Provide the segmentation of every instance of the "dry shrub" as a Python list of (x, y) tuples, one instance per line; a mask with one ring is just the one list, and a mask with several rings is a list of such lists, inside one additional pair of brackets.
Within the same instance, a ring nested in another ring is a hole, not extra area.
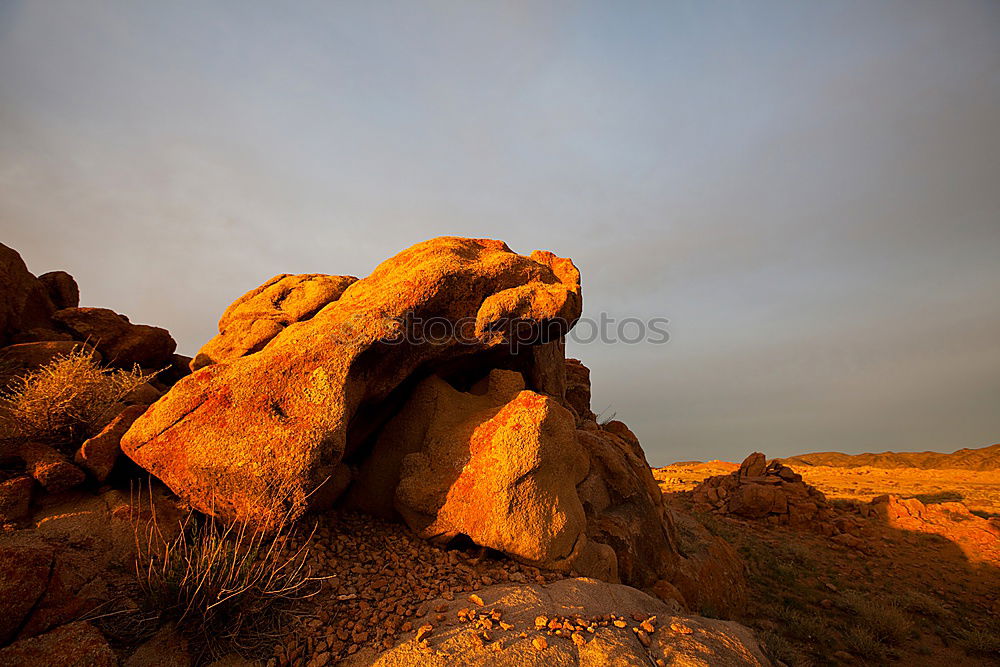
[(885, 645), (868, 627), (856, 626), (849, 629), (845, 636), (845, 643), (849, 651), (863, 658), (873, 659), (886, 657), (888, 651)]
[(986, 629), (976, 628), (964, 630), (959, 637), (959, 644), (968, 654), (1000, 660), (1000, 621), (994, 623), (993, 627)]
[(770, 630), (763, 630), (758, 632), (758, 641), (763, 651), (768, 658), (775, 662), (779, 661), (793, 667), (812, 667), (813, 661), (791, 642), (780, 634)]
[(937, 599), (918, 591), (912, 590), (907, 590), (897, 596), (898, 603), (902, 609), (908, 612), (932, 618), (939, 619), (946, 617), (948, 612)]
[(859, 591), (849, 591), (844, 594), (843, 598), (848, 610), (856, 614), (861, 621), (862, 628), (871, 634), (881, 643), (894, 646), (900, 644), (908, 635), (913, 625), (910, 618), (894, 599), (882, 596), (865, 594)]
[(234, 652), (247, 657), (259, 657), (272, 647), (281, 630), (295, 615), (295, 601), (318, 594), (322, 578), (314, 577), (307, 563), (307, 546), (313, 535), (300, 539), (290, 515), (270, 532), (256, 530), (244, 523), (223, 524), (215, 519), (189, 512), (181, 522), (178, 531), (163, 531), (153, 513), (151, 519), (136, 524), (137, 555), (136, 570), (147, 611), (157, 611), (159, 623), (172, 622), (188, 637), (201, 655), (216, 658)]
[(156, 373), (145, 373), (137, 367), (130, 371), (102, 368), (85, 352), (81, 350), (57, 358), (46, 365), (15, 378), (0, 390), (0, 436), (6, 440), (33, 440), (47, 443), (67, 451), (73, 449), (106, 425), (121, 410), (121, 401), (131, 392), (152, 378)]

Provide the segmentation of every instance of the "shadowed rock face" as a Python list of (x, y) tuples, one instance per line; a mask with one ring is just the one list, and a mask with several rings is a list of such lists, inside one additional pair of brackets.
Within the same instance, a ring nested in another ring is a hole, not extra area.
[[(457, 360), (491, 352), (508, 357), (515, 336), (534, 331), (535, 343), (564, 335), (579, 317), (582, 305), (578, 273), (571, 262), (540, 251), (527, 257), (516, 254), (500, 241), (444, 237), (419, 244), (382, 263), (370, 276), (351, 285), (342, 296), (307, 321), (290, 324), (259, 352), (204, 368), (181, 381), (138, 420), (122, 440), (122, 450), (202, 511), (269, 524), (284, 510), (276, 500), (285, 499), (295, 515), (304, 509), (307, 494), (332, 475), (344, 456), (363, 445), (364, 435), (379, 418), (377, 407), (407, 380), (424, 375)], [(423, 323), (433, 319), (460, 327), (463, 340), (453, 338), (434, 344), (416, 339)]]
[(51, 327), (51, 315), (56, 309), (50, 298), (44, 285), (33, 275), (29, 272), (24, 262), (15, 250), (0, 244), (0, 345), (6, 344), (15, 333), (25, 330)]
[(469, 393), (460, 392), (435, 375), (420, 384), (405, 407), (384, 429), (371, 456), (363, 463), (350, 500), (360, 509), (391, 518), (394, 508), (417, 535), (442, 542), (464, 534), (477, 543), (512, 555), (527, 563), (566, 568), (587, 550), (586, 518), (576, 487), (589, 472), (588, 458), (576, 440), (574, 415), (549, 396), (525, 389), (523, 377), (515, 371), (495, 370)]
[(145, 368), (161, 368), (169, 364), (177, 345), (167, 330), (159, 327), (131, 323), (127, 317), (105, 308), (65, 308), (54, 313), (52, 319), (74, 335), (76, 339), (90, 341), (107, 364), (129, 369), (134, 363)]

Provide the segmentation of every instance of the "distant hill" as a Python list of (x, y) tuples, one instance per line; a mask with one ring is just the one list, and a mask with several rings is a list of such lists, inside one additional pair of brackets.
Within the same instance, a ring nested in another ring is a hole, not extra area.
[(877, 468), (959, 469), (974, 470), (1000, 470), (1000, 443), (995, 445), (974, 449), (960, 449), (952, 453), (926, 452), (888, 452), (851, 455), (835, 452), (823, 452), (806, 454), (779, 459), (785, 465), (827, 466), (844, 468), (867, 466)]

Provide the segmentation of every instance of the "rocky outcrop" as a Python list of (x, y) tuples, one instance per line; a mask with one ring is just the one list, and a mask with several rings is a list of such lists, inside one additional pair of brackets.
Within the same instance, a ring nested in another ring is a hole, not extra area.
[(113, 596), (112, 578), (119, 576), (119, 585), (134, 586), (135, 549), (154, 510), (166, 540), (175, 535), (181, 514), (175, 504), (158, 491), (133, 496), (117, 491), (109, 491), (97, 496), (81, 492), (71, 493), (41, 507), (31, 519), (29, 527), (3, 536), (0, 542), (0, 572), (18, 574), (0, 577), (0, 645), (16, 639), (32, 637), (74, 620), (102, 605), (106, 605)]
[(739, 617), (746, 608), (750, 589), (747, 577), (747, 565), (737, 551), (726, 541), (711, 533), (694, 518), (681, 511), (671, 511), (671, 517), (678, 536), (678, 545), (683, 557), (678, 566), (678, 571), (672, 582), (682, 597), (686, 607), (692, 611), (713, 617), (731, 619)]
[(16, 473), (0, 481), (0, 525), (14, 523), (19, 521), (28, 515), (34, 483), (33, 479), (29, 476)]
[[(678, 558), (662, 499), (635, 436), (619, 421), (600, 427), (590, 420), (581, 420), (582, 429), (575, 426), (574, 413), (562, 406), (556, 398), (525, 389), (524, 376), (513, 371), (496, 370), (468, 392), (460, 392), (436, 375), (421, 383), (401, 410), (382, 431), (370, 456), (363, 462), (346, 501), (351, 507), (388, 519), (398, 513), (416, 533), (430, 539), (447, 540), (463, 534), (478, 544), (500, 550), (524, 562), (551, 569), (572, 569), (587, 576), (649, 588), (673, 574)], [(579, 403), (581, 414), (589, 413), (589, 403)]]
[(38, 280), (44, 287), (51, 301), (57, 309), (74, 308), (79, 306), (80, 293), (79, 288), (74, 278), (68, 273), (64, 271), (54, 271), (39, 275)]
[(352, 276), (337, 276), (318, 274), (306, 274), (300, 275), (280, 274), (242, 296), (229, 306), (220, 319), (218, 327), (219, 334), (204, 345), (191, 362), (191, 371), (222, 361), (229, 361), (259, 351), (288, 325), (310, 319), (322, 308), (338, 299), (349, 286), (358, 280)]
[(24, 639), (0, 650), (0, 663), (9, 667), (35, 667), (39, 665), (58, 665), (66, 667), (116, 667), (119, 663), (116, 655), (100, 631), (88, 622), (77, 622), (68, 624), (37, 637)]
[(770, 665), (749, 629), (737, 623), (683, 615), (677, 605), (658, 600), (632, 588), (588, 579), (565, 579), (546, 585), (500, 585), (478, 591), (476, 599), (435, 600), (427, 608), (440, 612), (413, 621), (414, 631), (403, 641), (381, 653), (361, 652), (344, 663), (350, 667), (412, 665), (524, 666), (531, 665), (680, 665), (712, 667)]
[(709, 477), (697, 486), (691, 494), (696, 508), (705, 511), (709, 510), (748, 519), (765, 520), (774, 524), (803, 526), (829, 521), (835, 514), (822, 493), (802, 481), (802, 476), (777, 461), (768, 464), (763, 454), (755, 452), (745, 459), (739, 469), (728, 475)]
[[(74, 340), (97, 348), (106, 363), (129, 369), (134, 364), (157, 370), (172, 364), (176, 344), (167, 331), (157, 327), (131, 324), (127, 317), (104, 308), (79, 308), (79, 289), (73, 277), (64, 271), (52, 271), (37, 277), (30, 273), (17, 251), (0, 244), (0, 347), (13, 344), (32, 344), (33, 348), (8, 349), (6, 354), (13, 355), (18, 363), (42, 361), (49, 349), (58, 351), (61, 342), (63, 352)], [(161, 381), (171, 383), (181, 376), (176, 373), (161, 373)], [(5, 374), (5, 365), (0, 359), (0, 375)]]
[(868, 505), (862, 506), (864, 514), (877, 517), (888, 526), (902, 530), (940, 535), (957, 544), (971, 560), (989, 562), (1000, 566), (1000, 525), (976, 515), (960, 502), (949, 502), (925, 504), (916, 498), (903, 499), (893, 495), (884, 495), (873, 499)]
[(576, 488), (588, 472), (587, 458), (576, 440), (574, 416), (551, 397), (525, 389), (524, 377), (513, 371), (495, 370), (469, 393), (460, 392), (435, 375), (420, 384), (403, 410), (386, 426), (371, 456), (365, 461), (356, 484), (355, 506), (385, 515), (387, 499), (417, 534), (430, 539), (447, 541), (459, 535), (467, 535), (477, 544), (502, 551), (528, 563), (564, 570), (585, 552), (587, 557), (598, 561), (601, 556), (588, 547), (585, 534), (586, 518)]
[(132, 405), (127, 407), (120, 413), (96, 435), (88, 439), (81, 445), (74, 458), (76, 464), (87, 471), (99, 482), (104, 482), (110, 474), (120, 454), (120, 441), (123, 435), (134, 422), (146, 409), (146, 405)]
[(130, 369), (134, 364), (146, 368), (157, 369), (170, 364), (177, 344), (167, 330), (153, 326), (132, 324), (126, 317), (106, 308), (65, 308), (54, 313), (52, 318), (78, 340), (86, 341), (94, 346), (107, 364)]
[(49, 297), (45, 287), (28, 269), (18, 253), (5, 245), (0, 244), (0, 345), (6, 344), (19, 332), (37, 328), (51, 328), (51, 315), (56, 309)]
[[(539, 250), (528, 257), (515, 254), (499, 241), (443, 238), (421, 243), (380, 265), (372, 275), (356, 282), (309, 319), (287, 325), (259, 351), (205, 367), (179, 383), (137, 420), (121, 441), (124, 452), (201, 510), (266, 525), (291, 510), (327, 508), (343, 494), (347, 505), (384, 518), (401, 518), (419, 535), (443, 542), (462, 536), (536, 566), (583, 573), (652, 590), (675, 575), (678, 557), (668, 514), (636, 436), (620, 421), (598, 426), (589, 405), (589, 371), (579, 362), (565, 360), (563, 337), (581, 313), (579, 274), (570, 261)], [(225, 321), (257, 302), (253, 292), (228, 311)]]
[[(205, 367), (181, 381), (134, 424), (121, 442), (124, 452), (202, 510), (266, 523), (285, 513), (275, 500), (284, 499), (301, 512), (308, 494), (331, 476), (345, 456), (357, 454), (398, 407), (415, 380), (433, 371), (482, 377), (491, 367), (527, 365), (532, 355), (514, 355), (511, 351), (561, 337), (577, 321), (581, 307), (579, 275), (572, 263), (540, 250), (529, 257), (518, 255), (498, 241), (444, 237), (416, 245), (381, 264), (370, 276), (351, 285), (340, 297), (308, 320), (287, 326), (258, 353)], [(452, 330), (438, 342), (433, 324), (443, 324)]]

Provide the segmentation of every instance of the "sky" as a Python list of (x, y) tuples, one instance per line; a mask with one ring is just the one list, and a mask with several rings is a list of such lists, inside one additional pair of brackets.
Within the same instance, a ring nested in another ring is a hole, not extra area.
[(669, 342), (569, 342), (568, 351), (592, 368), (594, 410), (623, 420), (637, 433), (653, 466), (680, 460), (739, 459), (755, 449), (774, 457), (814, 451), (952, 450), (1000, 443), (1000, 3), (990, 0), (777, 2), (358, 2), (223, 0), (0, 0), (0, 241), (18, 250), (34, 273), (67, 269), (81, 285), (82, 305), (110, 307), (138, 322), (167, 327), (189, 356), (215, 333), (218, 317), (232, 300), (277, 273), (367, 274), (381, 261), (414, 243), (440, 235), (499, 238), (521, 253), (543, 248), (573, 259), (582, 272), (586, 318), (668, 318)]

